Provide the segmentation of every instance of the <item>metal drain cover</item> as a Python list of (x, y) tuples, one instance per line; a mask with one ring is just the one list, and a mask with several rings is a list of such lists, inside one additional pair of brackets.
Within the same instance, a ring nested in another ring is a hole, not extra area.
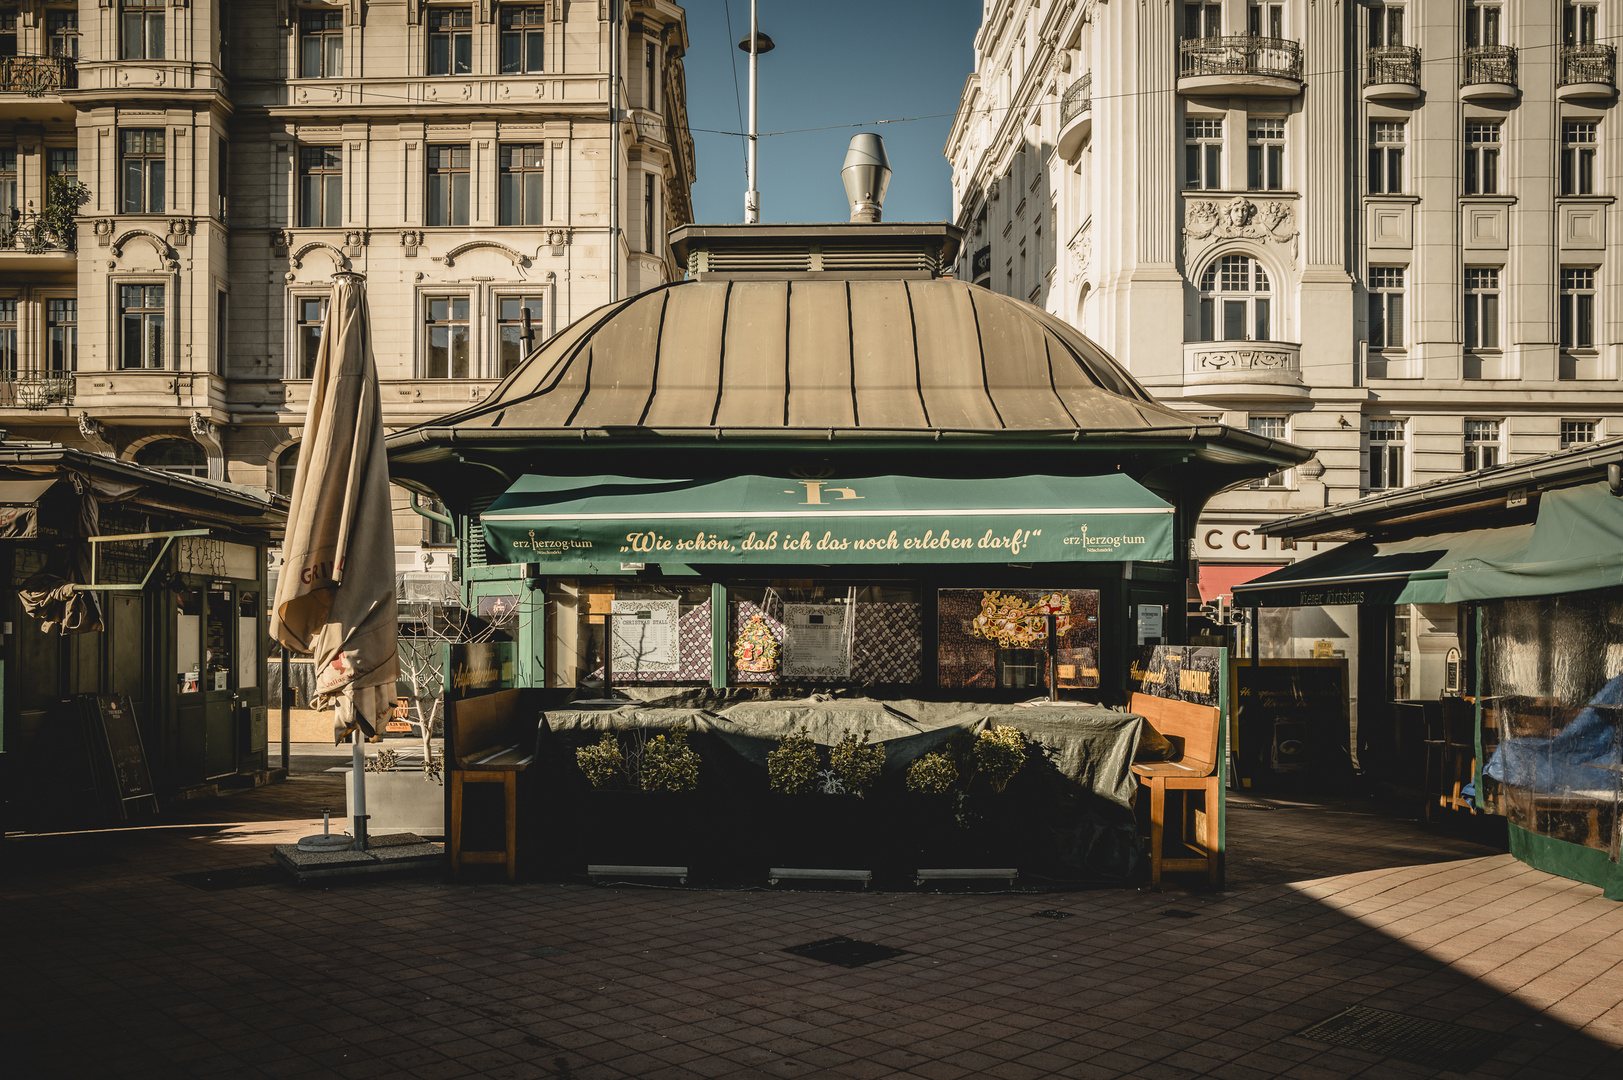
[(204, 891), (216, 891), (267, 885), (289, 883), (288, 873), (278, 866), (271, 864), (240, 867), (172, 875), (170, 879), (184, 885)]
[(1437, 1069), (1464, 1073), (1510, 1044), (1512, 1037), (1496, 1032), (1450, 1023), (1435, 1021), (1368, 1007), (1355, 1006), (1298, 1033), (1303, 1038), (1378, 1054)]
[(905, 955), (905, 951), (873, 943), (859, 941), (842, 936), (788, 948), (784, 951), (806, 958), (852, 968)]
[(1045, 909), (1033, 913), (1033, 917), (1037, 917), (1056, 920), (1070, 918), (1075, 913), (1063, 911), (1056, 909)]

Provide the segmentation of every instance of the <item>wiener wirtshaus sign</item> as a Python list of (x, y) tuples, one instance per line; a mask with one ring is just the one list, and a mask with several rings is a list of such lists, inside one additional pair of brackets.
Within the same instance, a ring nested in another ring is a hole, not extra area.
[(486, 542), (499, 559), (516, 562), (823, 563), (1161, 561), (1172, 559), (1174, 508), (1123, 474), (1085, 477), (1032, 476), (974, 479), (897, 476), (809, 479), (756, 476), (682, 480), (606, 476), (522, 478), (482, 513)]

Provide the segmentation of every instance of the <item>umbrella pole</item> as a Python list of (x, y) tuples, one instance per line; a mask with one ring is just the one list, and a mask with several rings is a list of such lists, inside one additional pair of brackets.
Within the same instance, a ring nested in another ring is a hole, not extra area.
[(354, 850), (365, 851), (367, 847), (367, 819), (365, 796), (365, 757), (363, 736), (358, 725), (352, 732), (352, 757), (354, 808), (353, 826)]

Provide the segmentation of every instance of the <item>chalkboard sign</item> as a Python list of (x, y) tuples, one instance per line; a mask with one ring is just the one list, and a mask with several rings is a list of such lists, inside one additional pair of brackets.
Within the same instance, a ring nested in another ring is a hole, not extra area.
[(128, 817), (129, 802), (150, 798), (156, 811), (157, 801), (136, 718), (126, 697), (119, 695), (84, 695), (79, 699), (93, 750), (98, 745), (106, 749), (107, 770), (96, 770), (111, 789), (107, 794), (118, 807), (122, 817)]
[(1226, 651), (1220, 648), (1199, 646), (1150, 646), (1141, 649), (1139, 656), (1132, 660), (1129, 671), (1129, 690), (1151, 696), (1216, 707), (1226, 712), (1227, 703), (1223, 700), (1221, 670), (1226, 661)]
[(1344, 659), (1324, 660), (1286, 660), (1239, 665), (1236, 670), (1239, 703), (1238, 748), (1243, 783), (1297, 775), (1306, 783), (1343, 775), (1351, 770), (1346, 746), (1348, 740), (1347, 663)]

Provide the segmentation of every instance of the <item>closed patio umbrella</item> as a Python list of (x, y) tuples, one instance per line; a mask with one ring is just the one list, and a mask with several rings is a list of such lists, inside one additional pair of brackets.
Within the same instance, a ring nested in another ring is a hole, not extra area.
[(381, 732), (393, 706), (395, 682), (399, 670), (393, 528), (380, 399), (361, 275), (347, 272), (335, 275), (312, 376), (311, 397), (299, 452), (271, 625), (271, 637), (295, 651), (315, 657), (314, 708), (336, 707), (335, 742), (354, 736), (355, 835), (357, 848), (365, 845), (362, 739)]

